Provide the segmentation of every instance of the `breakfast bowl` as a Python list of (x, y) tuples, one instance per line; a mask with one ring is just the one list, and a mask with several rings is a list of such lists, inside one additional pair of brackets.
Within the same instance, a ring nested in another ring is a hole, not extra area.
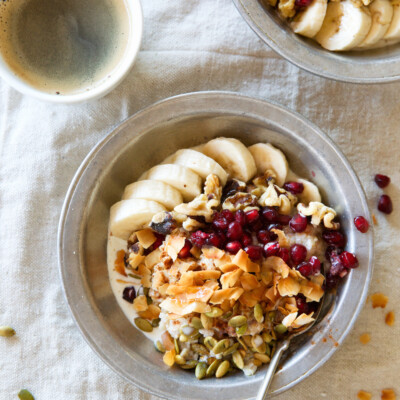
[(297, 66), (311, 73), (334, 80), (352, 83), (383, 83), (397, 81), (400, 77), (398, 70), (400, 65), (400, 45), (396, 44), (390, 46), (362, 51), (355, 51), (333, 52), (324, 49), (315, 40), (297, 35), (290, 26), (278, 13), (273, 7), (269, 6), (267, 0), (233, 0), (233, 1), (241, 15), (254, 32), (270, 47), (285, 59)]
[(365, 301), (372, 270), (373, 242), (372, 231), (362, 235), (354, 228), (353, 217), (360, 215), (370, 218), (364, 193), (356, 174), (335, 144), (315, 126), (299, 115), (273, 103), (227, 92), (200, 92), (173, 97), (155, 104), (134, 115), (117, 127), (90, 152), (78, 170), (69, 188), (60, 219), (58, 242), (60, 276), (67, 302), (77, 325), (87, 342), (106, 364), (128, 381), (148, 392), (167, 399), (200, 399), (217, 397), (223, 399), (250, 399), (255, 397), (264, 375), (262, 367), (254, 376), (247, 377), (241, 374), (233, 374), (220, 379), (196, 380), (192, 372), (167, 367), (151, 341), (132, 325), (119, 307), (109, 282), (107, 266), (107, 242), (109, 213), (110, 207), (120, 199), (126, 185), (136, 180), (147, 170), (179, 149), (196, 146), (214, 138), (227, 135), (249, 145), (259, 142), (269, 142), (283, 150), (295, 170), (318, 185), (324, 200), (339, 212), (341, 225), (348, 238), (347, 247), (348, 251), (357, 251), (360, 266), (346, 277), (334, 295), (326, 296), (318, 322), (309, 333), (294, 339), (272, 384), (271, 394), (278, 394), (290, 388), (314, 372), (328, 360), (350, 331)]

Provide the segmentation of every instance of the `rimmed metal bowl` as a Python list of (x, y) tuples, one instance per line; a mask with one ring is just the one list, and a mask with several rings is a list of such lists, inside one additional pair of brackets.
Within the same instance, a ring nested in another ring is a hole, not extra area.
[(315, 41), (295, 34), (287, 23), (281, 19), (276, 11), (263, 0), (233, 0), (239, 12), (248, 24), (266, 44), (283, 57), (297, 66), (307, 71), (326, 78), (353, 83), (383, 83), (396, 81), (400, 79), (400, 44), (374, 50), (345, 52), (341, 53), (330, 52), (322, 48)]
[(106, 262), (106, 248), (107, 228), (110, 206), (120, 199), (125, 185), (136, 180), (143, 171), (161, 161), (177, 149), (194, 146), (221, 135), (238, 138), (248, 145), (261, 141), (270, 142), (285, 151), (294, 172), (314, 180), (322, 190), (324, 199), (340, 212), (342, 224), (348, 236), (349, 251), (357, 251), (361, 266), (352, 272), (338, 291), (335, 303), (324, 307), (324, 319), (311, 333), (294, 342), (272, 385), (272, 393), (279, 393), (295, 385), (320, 367), (333, 353), (351, 329), (365, 301), (372, 268), (372, 232), (362, 235), (355, 229), (351, 219), (357, 215), (369, 215), (364, 193), (355, 173), (343, 155), (329, 138), (311, 123), (299, 115), (272, 103), (231, 93), (217, 92), (201, 92), (174, 97), (155, 104), (128, 119), (115, 129), (94, 148), (81, 165), (70, 186), (61, 215), (58, 240), (60, 273), (67, 301), (79, 329), (93, 350), (114, 370), (130, 382), (149, 392), (168, 399), (219, 399), (240, 400), (254, 398), (264, 373), (258, 372), (254, 377), (246, 377), (240, 373), (220, 379), (196, 380), (192, 372), (183, 371), (178, 368), (168, 369), (150, 341), (131, 325), (118, 306), (109, 283)]

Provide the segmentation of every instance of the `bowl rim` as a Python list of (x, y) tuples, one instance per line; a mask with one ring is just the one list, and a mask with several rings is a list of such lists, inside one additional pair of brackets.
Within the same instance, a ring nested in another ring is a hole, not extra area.
[[(270, 101), (260, 98), (245, 96), (235, 92), (219, 91), (204, 91), (178, 95), (157, 102), (139, 111), (115, 126), (108, 134), (95, 145), (82, 162), (74, 176), (68, 189), (59, 220), (57, 242), (59, 272), (64, 296), (72, 317), (75, 323), (85, 340), (95, 353), (115, 372), (127, 381), (147, 392), (169, 400), (183, 398), (166, 394), (157, 388), (148, 385), (136, 378), (126, 376), (114, 361), (108, 358), (101, 348), (89, 334), (85, 323), (80, 314), (80, 306), (71, 302), (70, 289), (66, 283), (66, 275), (68, 271), (68, 267), (64, 257), (64, 240), (67, 229), (68, 213), (75, 190), (87, 167), (105, 145), (121, 131), (132, 120), (155, 110), (159, 107), (171, 104), (173, 109), (179, 102), (184, 102), (188, 99), (192, 100), (205, 96), (209, 102), (213, 99), (219, 99), (235, 101), (255, 102), (262, 106), (267, 105), (303, 121), (326, 141), (332, 147), (343, 162), (355, 183), (362, 205), (365, 216), (370, 220), (370, 214), (363, 188), (355, 172), (341, 151), (327, 135), (311, 122), (296, 112)], [(353, 314), (340, 337), (335, 339), (340, 345), (351, 330), (365, 303), (373, 269), (373, 229), (363, 236), (368, 242), (368, 264), (366, 272), (364, 285)], [(283, 387), (269, 394), (273, 396), (279, 394), (295, 385), (305, 378), (309, 376), (322, 366), (332, 355), (338, 347), (333, 347), (307, 372)], [(87, 296), (85, 300), (93, 318), (99, 318), (91, 303), (91, 299)], [(82, 285), (82, 290), (87, 295), (85, 281)], [(236, 110), (232, 115), (239, 115), (240, 110)], [(140, 135), (140, 132), (134, 132), (132, 136)]]
[[(327, 63), (327, 58), (306, 43), (298, 44), (291, 37), (289, 38), (285, 31), (277, 25), (272, 17), (262, 6), (259, 0), (232, 0), (238, 11), (249, 26), (259, 37), (266, 44), (282, 57), (294, 65), (317, 76), (341, 82), (361, 84), (378, 84), (395, 82), (400, 80), (400, 73), (398, 73), (400, 61), (396, 62), (397, 70), (394, 66), (392, 70), (398, 72), (389, 76), (382, 68), (378, 68), (381, 73), (377, 76), (362, 72), (366, 75), (361, 77), (358, 72), (362, 66), (355, 68), (355, 63), (346, 63), (341, 59), (342, 53), (331, 52), (331, 57)], [(377, 63), (371, 65), (371, 70), (377, 69)], [(387, 61), (390, 61), (391, 57), (387, 57)], [(267, 29), (262, 29), (264, 25)], [(358, 74), (353, 74), (356, 70)]]

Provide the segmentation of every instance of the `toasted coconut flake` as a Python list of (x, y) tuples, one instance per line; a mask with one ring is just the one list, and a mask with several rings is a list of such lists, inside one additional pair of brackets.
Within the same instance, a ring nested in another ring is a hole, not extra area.
[(202, 251), (206, 258), (213, 259), (221, 259), (225, 254), (226, 253), (222, 250), (212, 246), (206, 246), (202, 248)]
[(286, 248), (290, 247), (290, 244), (285, 234), (282, 230), (278, 229), (272, 229), (270, 230), (278, 236), (278, 240), (280, 247), (284, 247)]
[(240, 278), (240, 282), (244, 290), (249, 291), (250, 291), (259, 287), (261, 285), (260, 284), (256, 277), (253, 275), (249, 273), (245, 272)]
[(244, 271), (240, 269), (239, 268), (238, 266), (232, 263), (227, 263), (229, 264), (226, 264), (219, 266), (219, 269), (224, 273), (231, 272), (239, 269), (241, 271), (243, 272)]
[(271, 301), (271, 303), (275, 304), (280, 297), (279, 293), (276, 292), (275, 287), (272, 287), (268, 289), (265, 294), (265, 297)]
[(254, 297), (252, 293), (250, 292), (245, 292), (240, 296), (239, 301), (241, 304), (249, 307), (253, 307), (258, 303), (258, 299)]
[(166, 295), (167, 290), (168, 290), (169, 285), (170, 284), (166, 283), (165, 284), (159, 287), (158, 290), (161, 296), (165, 297)]
[(214, 262), (215, 266), (219, 268), (220, 268), (225, 265), (228, 265), (232, 263), (232, 256), (226, 253), (225, 253), (223, 257), (219, 259), (215, 259)]
[(141, 282), (142, 286), (146, 288), (150, 288), (151, 286), (151, 282), (150, 275), (146, 275), (142, 277)]
[(296, 329), (301, 327), (302, 326), (307, 325), (313, 322), (314, 320), (314, 318), (312, 318), (313, 313), (311, 311), (311, 313), (307, 315), (308, 314), (303, 313), (298, 317), (295, 320), (292, 324), (292, 327)]
[(311, 223), (315, 226), (317, 226), (323, 221), (325, 227), (329, 229), (339, 229), (340, 225), (332, 220), (336, 217), (336, 211), (320, 202), (311, 202), (306, 206), (300, 202), (297, 206), (297, 208), (300, 213), (306, 216), (312, 216)]
[(319, 286), (322, 286), (325, 280), (325, 277), (321, 274), (317, 274), (319, 275), (313, 275), (310, 279), (311, 281)]
[(387, 313), (385, 319), (385, 323), (389, 326), (393, 326), (395, 322), (395, 315), (393, 311), (391, 311)]
[(161, 311), (159, 307), (153, 304), (149, 305), (147, 310), (139, 312), (139, 316), (146, 319), (151, 320), (155, 319), (159, 317)]
[(215, 291), (216, 290), (218, 290), (220, 286), (217, 280), (207, 280), (203, 285), (203, 287), (207, 287)]
[(149, 248), (156, 240), (156, 237), (153, 232), (149, 229), (144, 229), (136, 232), (137, 238), (139, 242), (143, 247), (145, 249)]
[(143, 263), (146, 257), (140, 254), (141, 253), (135, 253), (133, 252), (129, 254), (128, 260), (129, 264), (132, 269), (136, 269), (141, 263)]
[(201, 271), (194, 271), (193, 274), (194, 278), (196, 281), (200, 280), (219, 279), (220, 275), (221, 277), (221, 272), (216, 270), (203, 270)]
[(296, 296), (299, 292), (301, 287), (299, 283), (291, 277), (286, 277), (288, 278), (281, 279), (278, 283), (278, 290), (281, 296)]
[(261, 285), (257, 288), (252, 290), (251, 293), (254, 298), (259, 302), (264, 300), (265, 296), (266, 287), (263, 285)]
[(183, 274), (182, 275), (178, 283), (178, 285), (184, 286), (187, 287), (191, 286), (195, 286), (195, 281), (193, 273), (193, 271), (190, 271)]
[(151, 273), (149, 269), (144, 265), (146, 264), (140, 264), (136, 272), (138, 275), (142, 276), (142, 277), (147, 275), (151, 275)]
[(201, 249), (195, 246), (193, 246), (190, 250), (190, 252), (193, 256), (194, 257), (198, 259), (199, 258), (200, 258), (201, 253)]
[(381, 293), (375, 293), (371, 295), (372, 307), (375, 308), (379, 307), (381, 308), (385, 308), (388, 302), (388, 297)]
[(161, 309), (174, 314), (181, 315), (186, 315), (194, 312), (201, 313), (209, 312), (212, 308), (210, 306), (204, 303), (196, 301), (192, 302), (182, 302), (176, 299), (167, 298), (167, 299), (163, 301), (160, 305)]
[(181, 249), (184, 247), (186, 238), (183, 236), (170, 235), (168, 238), (166, 245), (166, 249), (167, 253), (171, 258), (174, 262), (176, 260)]
[(166, 279), (164, 275), (161, 271), (157, 271), (153, 274), (152, 281), (152, 288), (155, 289), (159, 288), (161, 286), (165, 283), (166, 283)]
[(300, 291), (306, 298), (308, 302), (312, 301), (319, 302), (322, 297), (324, 294), (322, 287), (318, 285), (313, 282), (305, 280), (301, 282), (301, 286)]
[(223, 289), (215, 291), (210, 300), (210, 303), (215, 304), (221, 304), (226, 300), (238, 300), (244, 291), (242, 288), (226, 288), (228, 289)]
[(175, 285), (169, 285), (166, 293), (167, 295), (176, 297), (182, 302), (197, 301), (208, 302), (214, 292), (214, 290), (205, 286), (190, 286), (190, 287)]
[(260, 271), (260, 267), (257, 263), (253, 263), (248, 256), (246, 252), (245, 252), (242, 248), (235, 256), (232, 261), (232, 263), (236, 265), (244, 271), (247, 272), (258, 272)]
[(224, 289), (232, 287), (237, 283), (240, 277), (243, 273), (243, 270), (242, 270), (236, 266), (235, 265), (235, 269), (232, 271), (224, 273), (221, 277), (220, 282), (221, 280), (222, 289)]
[(262, 271), (267, 271), (272, 269), (280, 274), (283, 278), (287, 278), (289, 275), (290, 267), (284, 262), (282, 258), (274, 256), (271, 256), (264, 260), (262, 264)]
[(115, 271), (124, 276), (128, 276), (127, 275), (125, 271), (125, 265), (124, 261), (125, 255), (126, 254), (124, 250), (119, 250), (116, 255), (116, 258), (114, 263), (114, 267)]
[(357, 395), (357, 398), (360, 400), (371, 400), (372, 396), (372, 394), (368, 392), (361, 390), (360, 390)]
[(282, 324), (287, 327), (293, 326), (292, 325), (293, 323), (296, 319), (298, 313), (296, 312), (289, 314), (282, 320)]
[(158, 247), (157, 249), (153, 251), (145, 257), (145, 265), (150, 269), (152, 269), (154, 265), (160, 262), (161, 252), (161, 251)]
[(142, 295), (138, 296), (137, 296), (134, 301), (133, 304), (134, 309), (138, 312), (145, 311), (148, 309), (148, 305), (146, 296)]
[(278, 306), (278, 311), (280, 311), (282, 315), (286, 316), (290, 314), (290, 312), (281, 306)]
[[(298, 281), (301, 281), (306, 279), (299, 271), (294, 269), (290, 268), (289, 272), (289, 276), (293, 278)], [(313, 279), (313, 278), (314, 277), (310, 278)]]

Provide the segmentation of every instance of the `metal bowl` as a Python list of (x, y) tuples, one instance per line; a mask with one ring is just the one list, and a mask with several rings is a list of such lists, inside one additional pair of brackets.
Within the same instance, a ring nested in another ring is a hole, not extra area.
[(400, 80), (400, 45), (394, 45), (379, 49), (364, 51), (356, 51), (337, 53), (325, 50), (314, 40), (305, 38), (294, 33), (289, 26), (278, 14), (275, 10), (261, 0), (232, 0), (242, 16), (248, 24), (266, 44), (283, 57), (297, 66), (317, 75), (335, 80), (356, 83), (382, 83)]
[(372, 232), (362, 235), (355, 229), (351, 219), (358, 214), (370, 217), (364, 193), (356, 175), (343, 155), (330, 139), (311, 123), (299, 115), (272, 103), (231, 93), (217, 92), (201, 92), (174, 97), (151, 106), (128, 119), (115, 129), (92, 150), (81, 165), (70, 186), (61, 215), (58, 240), (60, 273), (67, 301), (79, 329), (93, 350), (115, 371), (130, 382), (149, 392), (167, 399), (189, 399), (196, 400), (213, 398), (234, 400), (254, 398), (264, 374), (260, 371), (254, 377), (245, 377), (241, 372), (221, 379), (196, 380), (193, 373), (176, 368), (168, 369), (150, 341), (128, 321), (116, 302), (109, 283), (106, 262), (107, 226), (110, 206), (121, 198), (124, 187), (135, 180), (148, 168), (160, 162), (167, 156), (178, 149), (197, 145), (218, 136), (236, 137), (248, 145), (261, 141), (270, 142), (282, 149), (288, 157), (292, 169), (302, 176), (310, 178), (321, 188), (324, 199), (340, 213), (343, 226), (348, 236), (348, 250), (357, 252), (361, 266), (352, 272), (338, 291), (335, 303), (324, 308), (324, 320), (311, 333), (294, 342), (272, 384), (272, 393), (279, 393), (291, 387), (311, 374), (328, 360), (351, 329), (365, 301), (372, 268)]

